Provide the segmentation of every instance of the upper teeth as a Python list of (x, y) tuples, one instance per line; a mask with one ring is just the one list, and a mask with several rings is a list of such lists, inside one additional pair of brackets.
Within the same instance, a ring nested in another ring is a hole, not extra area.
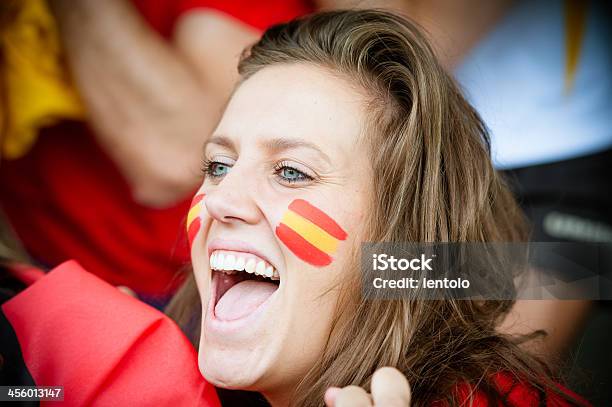
[(257, 260), (251, 255), (245, 255), (244, 257), (234, 254), (229, 254), (218, 251), (214, 251), (210, 257), (210, 267), (214, 270), (224, 271), (228, 274), (233, 274), (238, 271), (246, 271), (247, 273), (259, 275), (275, 280), (279, 280), (279, 275), (276, 269), (262, 260)]

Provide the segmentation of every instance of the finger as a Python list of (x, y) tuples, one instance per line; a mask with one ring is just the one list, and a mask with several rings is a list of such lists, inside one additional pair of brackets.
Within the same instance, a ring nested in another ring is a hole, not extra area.
[(410, 405), (411, 399), (411, 390), (407, 379), (400, 371), (392, 367), (384, 367), (377, 370), (372, 377), (371, 388), (373, 401), (376, 407), (406, 407)]
[(371, 407), (372, 405), (371, 399), (369, 395), (365, 390), (360, 387), (356, 386), (348, 386), (341, 389), (336, 395), (334, 407)]
[(341, 389), (337, 387), (331, 387), (326, 390), (326, 391), (324, 395), (324, 400), (327, 407), (335, 407), (335, 401), (338, 393)]

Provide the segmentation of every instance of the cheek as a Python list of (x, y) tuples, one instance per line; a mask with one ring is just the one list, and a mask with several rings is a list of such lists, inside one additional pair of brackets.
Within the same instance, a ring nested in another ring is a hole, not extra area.
[(303, 261), (314, 266), (321, 267), (330, 265), (333, 260), (333, 255), (337, 250), (339, 243), (347, 239), (347, 233), (339, 226), (337, 222), (319, 208), (302, 199), (292, 201), (275, 231), (278, 238), (291, 252)]
[(344, 270), (342, 259), (338, 258), (331, 265), (326, 268), (326, 272), (316, 272), (311, 269), (302, 273), (295, 273), (294, 282), (297, 277), (297, 282), (294, 286), (296, 290), (291, 290), (291, 295), (295, 300), (291, 315), (291, 323), (288, 336), (285, 342), (287, 349), (283, 354), (290, 355), (290, 359), (286, 363), (293, 368), (297, 366), (304, 366), (303, 373), (320, 361), (332, 329), (333, 322), (336, 317), (336, 308), (342, 291), (336, 288)]
[(189, 246), (191, 248), (194, 240), (201, 228), (202, 224), (201, 213), (203, 206), (204, 193), (197, 193), (194, 197), (191, 203), (190, 209), (188, 213), (186, 223)]

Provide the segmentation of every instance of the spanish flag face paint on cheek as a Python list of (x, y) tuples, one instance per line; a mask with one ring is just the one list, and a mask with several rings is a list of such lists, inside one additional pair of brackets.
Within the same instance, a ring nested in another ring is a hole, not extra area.
[(329, 216), (319, 209), (302, 199), (295, 199), (289, 206), (276, 230), (276, 235), (298, 258), (312, 265), (319, 267), (329, 265), (332, 261), (332, 255), (336, 252), (339, 242), (345, 240), (347, 236), (346, 232)]
[(191, 247), (194, 240), (201, 227), (201, 220), (200, 213), (202, 208), (204, 195), (203, 193), (198, 193), (200, 194), (195, 195), (192, 201), (190, 209), (188, 213), (186, 223), (189, 246)]

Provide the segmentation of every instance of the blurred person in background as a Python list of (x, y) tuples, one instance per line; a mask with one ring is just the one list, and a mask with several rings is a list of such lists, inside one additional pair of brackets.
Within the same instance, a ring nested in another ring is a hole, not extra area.
[[(602, 2), (540, 0), (516, 2), (491, 31), (469, 51), (455, 69), (456, 77), (491, 130), (493, 146), (493, 158), (497, 168), (504, 171), (532, 224), (531, 240), (558, 242), (612, 242), (612, 195), (610, 184), (612, 173), (612, 60), (610, 17)], [(607, 302), (592, 302), (578, 295), (572, 300), (526, 300), (517, 302), (514, 312), (500, 328), (512, 332), (524, 333), (534, 329), (544, 329), (549, 333), (539, 351), (553, 360), (568, 356), (567, 363), (579, 369), (567, 370), (576, 382), (587, 381), (589, 386), (580, 389), (598, 404), (612, 404), (610, 365), (612, 358), (611, 340), (612, 316)], [(578, 267), (589, 267), (589, 261), (578, 251), (563, 254)], [(579, 368), (592, 374), (583, 381)], [(539, 267), (555, 268), (552, 259)]]
[[(532, 222), (532, 241), (571, 242), (612, 242), (612, 195), (609, 188), (612, 170), (612, 62), (610, 20), (602, 3), (571, 0), (559, 1), (538, 0), (513, 3), (503, 17), (488, 34), (469, 50), (455, 68), (456, 77), (492, 132), (493, 158), (498, 169), (503, 170)], [(504, 324), (504, 329), (519, 332), (542, 328), (549, 332), (541, 351), (549, 356), (562, 355), (571, 349), (575, 339), (581, 333), (592, 304), (588, 299), (580, 300), (578, 296), (574, 301), (543, 300), (518, 302), (514, 314)], [(607, 352), (607, 365), (612, 361), (612, 352), (587, 341), (582, 347)], [(580, 266), (588, 267), (580, 255), (567, 253), (568, 258)], [(600, 341), (606, 331), (598, 333)], [(541, 267), (553, 267), (544, 263)]]
[(183, 224), (189, 198), (199, 182), (200, 152), (203, 141), (212, 128), (236, 78), (236, 63), (243, 47), (256, 40), (261, 29), (309, 11), (308, 5), (295, 1), (271, 1), (260, 7), (244, 1), (185, 0), (181, 1), (112, 0), (108, 1), (27, 0), (2, 2), (3, 112), (2, 166), (0, 172), (0, 203), (26, 249), (39, 264), (51, 267), (73, 257), (92, 272), (117, 285), (127, 285), (152, 302), (162, 299), (172, 288), (173, 275), (187, 259), (187, 247)]

